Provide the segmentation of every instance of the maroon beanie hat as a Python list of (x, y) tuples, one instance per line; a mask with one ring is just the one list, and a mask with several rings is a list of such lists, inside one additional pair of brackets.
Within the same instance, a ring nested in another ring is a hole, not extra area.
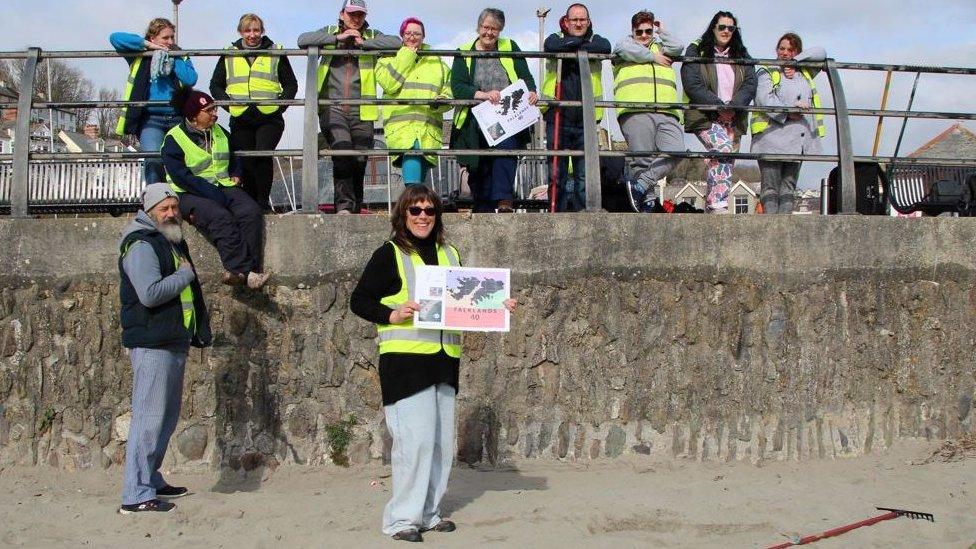
[(192, 90), (187, 96), (182, 107), (182, 112), (183, 116), (190, 119), (194, 118), (204, 109), (214, 103), (214, 99), (206, 93), (196, 90)]

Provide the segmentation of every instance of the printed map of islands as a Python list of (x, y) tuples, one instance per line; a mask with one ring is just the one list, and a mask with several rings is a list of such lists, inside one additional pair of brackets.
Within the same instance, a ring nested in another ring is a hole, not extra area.
[(451, 306), (460, 307), (469, 307), (481, 309), (498, 309), (503, 307), (504, 295), (504, 285), (503, 281), (487, 276), (459, 276), (452, 273), (448, 275), (447, 291), (452, 299)]

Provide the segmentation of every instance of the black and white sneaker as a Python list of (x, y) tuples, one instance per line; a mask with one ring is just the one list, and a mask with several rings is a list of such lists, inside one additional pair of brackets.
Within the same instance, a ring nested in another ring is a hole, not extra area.
[(638, 181), (633, 181), (628, 179), (625, 184), (630, 205), (634, 212), (642, 212), (641, 207), (644, 201), (646, 193), (646, 190), (642, 184)]
[(156, 490), (157, 497), (162, 497), (172, 499), (183, 497), (189, 494), (189, 490), (185, 487), (179, 487), (167, 485)]
[(143, 512), (168, 512), (175, 509), (176, 505), (172, 503), (156, 499), (152, 499), (141, 503), (128, 505), (123, 505), (119, 508), (118, 513), (124, 515), (136, 514)]

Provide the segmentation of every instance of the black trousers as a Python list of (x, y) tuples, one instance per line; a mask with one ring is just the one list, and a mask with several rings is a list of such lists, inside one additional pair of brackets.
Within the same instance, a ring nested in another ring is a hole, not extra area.
[[(368, 150), (373, 148), (374, 140), (373, 132), (374, 128), (372, 121), (364, 121), (359, 118), (358, 107), (352, 107), (347, 111), (337, 108), (326, 108), (320, 116), (320, 125), (330, 149), (351, 149)], [(336, 211), (347, 210), (354, 213), (359, 213), (363, 203), (363, 185), (367, 162), (367, 156), (334, 156), (333, 161), (334, 198)]]
[(261, 272), (263, 260), (264, 224), (262, 208), (240, 187), (220, 187), (228, 202), (226, 207), (212, 200), (188, 193), (181, 193), (179, 205), (182, 217), (192, 221), (197, 230), (217, 249), (224, 269), (235, 274), (245, 274), (252, 271)]
[[(230, 139), (232, 147), (235, 151), (266, 150), (275, 150), (284, 132), (284, 121), (281, 115), (274, 117), (269, 117), (257, 122), (241, 122), (235, 117), (231, 118), (230, 126), (231, 134)], [(270, 196), (274, 173), (274, 159), (270, 157), (240, 157), (242, 168), (241, 186), (263, 210), (270, 210)]]

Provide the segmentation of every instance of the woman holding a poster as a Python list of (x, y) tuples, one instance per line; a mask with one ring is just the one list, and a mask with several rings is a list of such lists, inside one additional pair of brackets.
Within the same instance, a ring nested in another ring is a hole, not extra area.
[[(455, 331), (418, 329), (413, 326), (413, 317), (421, 309), (413, 293), (417, 267), (424, 265), (460, 266), (460, 256), (456, 248), (446, 242), (441, 202), (436, 193), (422, 185), (411, 185), (404, 190), (393, 210), (391, 239), (374, 252), (351, 296), (350, 307), (353, 313), (377, 325), (379, 344), (379, 375), (387, 427), (392, 438), (392, 495), (384, 511), (382, 532), (398, 540), (422, 541), (421, 533), (426, 531), (449, 532), (455, 530), (455, 524), (441, 516), (439, 505), (446, 489), (454, 454), (455, 428), (454, 424), (455, 398), (458, 388), (462, 333)], [(515, 299), (507, 299), (504, 306), (511, 312), (516, 308)]]
[[(458, 56), (454, 59), (451, 74), (451, 86), (454, 99), (472, 99), (499, 104), (502, 100), (502, 90), (519, 80), (523, 80), (528, 91), (527, 102), (534, 106), (537, 100), (536, 86), (524, 57), (507, 56), (478, 58)], [(513, 156), (461, 156), (458, 160), (469, 172), (468, 182), (472, 192), (475, 212), (512, 212), (517, 161), (514, 151), (524, 147), (531, 140), (528, 129), (499, 141), (493, 148), (513, 151)], [(495, 8), (485, 8), (478, 17), (477, 38), (458, 49), (463, 51), (510, 52), (522, 51), (514, 41), (500, 36), (505, 24), (505, 13)], [(487, 149), (488, 145), (480, 127), (468, 107), (457, 107), (454, 119), (454, 128), (451, 139), (451, 149)], [(491, 126), (488, 130), (497, 139), (500, 128)]]

